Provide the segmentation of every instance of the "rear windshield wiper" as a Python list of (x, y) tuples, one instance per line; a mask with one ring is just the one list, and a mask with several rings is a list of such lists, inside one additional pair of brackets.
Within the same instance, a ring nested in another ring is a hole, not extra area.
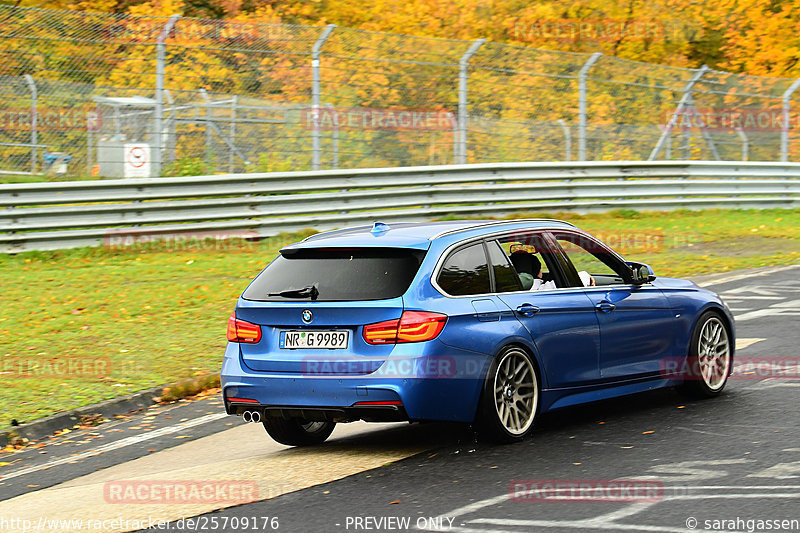
[(287, 298), (305, 298), (309, 297), (312, 301), (317, 299), (319, 292), (315, 285), (311, 285), (300, 289), (290, 289), (274, 293), (269, 293), (268, 296), (271, 297), (277, 296)]

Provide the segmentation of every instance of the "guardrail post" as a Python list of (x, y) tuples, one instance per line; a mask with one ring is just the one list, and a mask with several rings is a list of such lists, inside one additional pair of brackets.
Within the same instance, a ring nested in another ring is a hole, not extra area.
[(789, 133), (791, 96), (800, 85), (800, 78), (797, 78), (782, 95), (782, 102), (783, 120), (781, 136), (781, 162), (788, 162), (789, 140)]
[(156, 100), (154, 122), (155, 136), (154, 134), (155, 142), (151, 152), (151, 174), (160, 177), (163, 157), (162, 152), (164, 148), (163, 128), (164, 87), (165, 65), (165, 42), (181, 15), (174, 14), (167, 21), (157, 39), (156, 50)]
[(458, 105), (458, 152), (456, 155), (456, 164), (466, 164), (467, 160), (467, 132), (468, 110), (468, 64), (470, 59), (486, 41), (486, 39), (479, 39), (474, 42), (462, 56), (459, 62), (459, 82)]
[(695, 85), (710, 68), (706, 65), (702, 65), (695, 73), (692, 77), (686, 84), (683, 89), (683, 93), (677, 107), (670, 117), (656, 145), (648, 158), (649, 162), (656, 159), (664, 146), (666, 139), (671, 133), (677, 119), (692, 100), (692, 92)]
[(336, 26), (335, 24), (329, 24), (323, 30), (321, 34), (312, 47), (312, 170), (320, 170), (321, 153), (320, 140), (320, 103), (321, 99), (320, 76), (320, 63), (321, 49)]
[(566, 123), (563, 119), (558, 119), (557, 122), (561, 127), (564, 135), (565, 145), (565, 161), (570, 163), (571, 159), (571, 133), (569, 128)]
[(31, 153), (30, 155), (31, 175), (36, 173), (37, 160), (38, 128), (38, 113), (37, 109), (38, 97), (38, 92), (37, 87), (33, 78), (30, 74), (25, 74), (24, 77), (28, 85), (31, 95)]
[(598, 52), (592, 54), (580, 70), (578, 75), (579, 81), (579, 114), (578, 137), (578, 161), (586, 161), (586, 137), (587, 115), (587, 74), (603, 54)]

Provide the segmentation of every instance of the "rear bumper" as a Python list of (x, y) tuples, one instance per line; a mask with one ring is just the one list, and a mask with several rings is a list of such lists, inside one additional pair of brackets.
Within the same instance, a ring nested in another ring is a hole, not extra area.
[[(246, 410), (258, 410), (262, 415), (313, 420), (350, 421), (359, 420), (376, 421), (415, 421), (428, 420), (470, 422), (474, 420), (486, 369), (490, 361), (488, 357), (467, 352), (446, 355), (457, 361), (458, 368), (469, 368), (468, 372), (456, 372), (451, 375), (434, 377), (394, 376), (390, 374), (319, 376), (294, 373), (270, 373), (253, 371), (242, 364), (238, 343), (228, 343), (221, 372), (221, 379), (226, 411), (230, 414), (240, 414)], [(247, 403), (227, 400), (230, 398), (251, 400)], [(434, 356), (418, 356), (423, 363)]]
[(371, 422), (396, 422), (410, 420), (402, 405), (381, 405), (377, 406), (359, 405), (348, 407), (308, 407), (286, 406), (263, 406), (259, 404), (232, 402), (226, 400), (225, 405), (227, 414), (240, 415), (246, 411), (258, 411), (262, 418), (277, 418), (290, 419), (297, 418), (309, 421), (349, 422), (360, 420)]

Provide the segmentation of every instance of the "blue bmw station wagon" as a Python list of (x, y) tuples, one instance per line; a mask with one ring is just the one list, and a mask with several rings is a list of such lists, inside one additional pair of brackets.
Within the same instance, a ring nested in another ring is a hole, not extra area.
[(722, 392), (732, 368), (734, 349), (734, 316), (716, 294), (685, 280), (656, 277), (648, 265), (627, 261), (599, 240), (567, 222), (544, 219), (501, 221), (460, 221), (386, 224), (382, 223), (321, 233), (286, 247), (245, 289), (228, 321), (227, 344), (221, 372), (226, 412), (262, 424), (273, 439), (286, 445), (313, 445), (325, 441), (338, 421), (453, 421), (471, 423), (489, 440), (512, 443), (530, 434), (537, 416), (549, 410), (674, 385), (700, 396), (712, 397)]

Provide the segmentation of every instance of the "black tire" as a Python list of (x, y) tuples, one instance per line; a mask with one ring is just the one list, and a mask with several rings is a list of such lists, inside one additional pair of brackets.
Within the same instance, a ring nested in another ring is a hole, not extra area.
[(502, 443), (511, 443), (521, 441), (531, 433), (539, 408), (540, 385), (536, 366), (532, 358), (522, 347), (510, 346), (504, 349), (494, 358), (485, 378), (476, 423), (476, 428), (480, 437), (491, 442)]
[(698, 398), (709, 398), (717, 396), (722, 393), (732, 369), (733, 361), (733, 350), (731, 345), (730, 334), (726, 322), (717, 312), (709, 311), (702, 315), (695, 326), (691, 337), (686, 366), (687, 373), (681, 386), (680, 390), (690, 396)]
[(285, 445), (294, 446), (311, 446), (323, 443), (330, 435), (335, 427), (335, 422), (316, 422), (297, 419), (290, 419), (274, 418), (268, 417), (263, 420), (263, 425), (268, 434), (277, 442)]

